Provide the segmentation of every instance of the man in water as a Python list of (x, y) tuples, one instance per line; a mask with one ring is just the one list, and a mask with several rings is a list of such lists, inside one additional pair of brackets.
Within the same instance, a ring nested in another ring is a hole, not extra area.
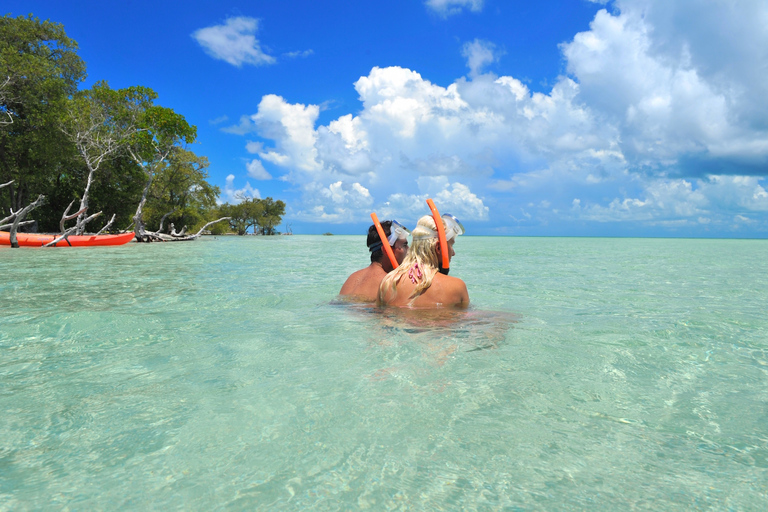
[[(379, 303), (390, 306), (420, 308), (455, 307), (464, 308), (469, 306), (469, 298), (466, 284), (460, 279), (446, 275), (448, 269), (443, 269), (441, 264), (443, 253), (440, 241), (440, 234), (433, 216), (428, 215), (420, 218), (412, 234), (413, 244), (405, 259), (399, 267), (382, 280), (378, 296)], [(453, 248), (456, 236), (464, 233), (464, 228), (456, 218), (448, 213), (439, 218), (444, 228), (446, 245), (448, 254), (448, 262), (455, 254)]]
[[(370, 254), (371, 264), (367, 267), (357, 271), (350, 275), (342, 287), (339, 295), (359, 302), (376, 302), (380, 283), (385, 276), (394, 269), (383, 248), (382, 242), (375, 225), (371, 225), (368, 231), (367, 244)], [(380, 224), (385, 234), (388, 238), (384, 243), (389, 243), (398, 264), (402, 262), (408, 251), (408, 230), (395, 221), (385, 221)]]

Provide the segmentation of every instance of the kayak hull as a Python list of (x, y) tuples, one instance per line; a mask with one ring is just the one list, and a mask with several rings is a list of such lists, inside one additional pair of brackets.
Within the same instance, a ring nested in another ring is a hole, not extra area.
[[(135, 234), (131, 232), (114, 235), (80, 235), (82, 236), (70, 235), (67, 241), (63, 240), (57, 243), (55, 247), (77, 247), (100, 246), (113, 246), (122, 245), (127, 243), (134, 239)], [(59, 235), (27, 233), (17, 233), (17, 239), (19, 246), (32, 247), (40, 247), (56, 239)], [(10, 233), (6, 232), (0, 231), (0, 246), (10, 246)]]

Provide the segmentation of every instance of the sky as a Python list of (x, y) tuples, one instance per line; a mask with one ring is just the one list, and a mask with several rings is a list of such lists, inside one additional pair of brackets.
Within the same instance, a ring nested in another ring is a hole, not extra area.
[(424, 199), (433, 197), (439, 209), (461, 218), (469, 234), (531, 236), (768, 237), (768, 3), (763, 0), (555, 0), (546, 2), (487, 0), (394, 0), (370, 2), (300, 0), (266, 1), (121, 1), (5, 0), (3, 11), (14, 16), (29, 14), (63, 24), (68, 36), (77, 41), (89, 73), (83, 89), (102, 79), (115, 89), (140, 84), (158, 92), (157, 104), (174, 109), (198, 127), (198, 141), (189, 148), (210, 160), (210, 182), (221, 188), (221, 201), (233, 203), (243, 196), (281, 199), (288, 204), (281, 229), (301, 233), (357, 234), (366, 232), (371, 212), (412, 226), (428, 209)]

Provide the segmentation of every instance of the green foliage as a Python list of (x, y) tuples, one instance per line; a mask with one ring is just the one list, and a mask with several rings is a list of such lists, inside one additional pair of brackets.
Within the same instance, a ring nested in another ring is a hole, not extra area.
[(280, 200), (275, 201), (270, 197), (260, 201), (263, 207), (257, 223), (262, 235), (272, 235), (276, 234), (276, 228), (280, 223), (285, 212), (285, 203)]
[[(146, 178), (144, 173), (127, 154), (121, 153), (106, 161), (101, 167), (90, 191), (89, 212), (103, 211), (103, 215), (89, 224), (89, 231), (98, 231), (115, 213), (116, 217), (114, 228), (125, 228), (130, 224), (142, 191)], [(51, 195), (47, 198), (46, 205), (34, 211), (41, 232), (57, 232), (62, 213), (73, 199), (79, 203), (88, 174), (88, 170), (82, 162), (74, 162), (70, 168), (56, 176), (55, 186), (51, 188)]]
[(173, 212), (167, 218), (165, 226), (172, 222), (179, 230), (185, 225), (194, 231), (209, 221), (216, 207), (216, 200), (220, 191), (218, 187), (210, 185), (207, 181), (208, 175), (207, 169), (209, 165), (207, 158), (198, 156), (186, 149), (176, 148), (171, 154), (166, 164), (158, 167), (150, 190), (144, 217), (146, 223), (153, 229), (158, 227), (161, 219), (167, 213)]
[(77, 92), (66, 102), (65, 111), (61, 124), (61, 128), (75, 145), (88, 166), (97, 165), (112, 153), (127, 146), (141, 128), (148, 111), (155, 108), (152, 103), (157, 96), (150, 88), (137, 86), (116, 90), (111, 89), (106, 81), (98, 81), (91, 89)]
[(145, 109), (138, 121), (139, 130), (134, 134), (128, 147), (137, 162), (143, 164), (148, 173), (154, 172), (154, 167), (164, 161), (177, 146), (194, 142), (196, 138), (197, 130), (194, 125), (189, 125), (185, 118), (181, 115), (168, 108), (152, 105)]
[(285, 212), (285, 203), (280, 200), (275, 201), (270, 196), (265, 199), (245, 198), (239, 203), (234, 205), (226, 203), (219, 207), (219, 215), (231, 217), (229, 223), (231, 230), (240, 235), (245, 235), (250, 228), (255, 232), (264, 235), (276, 235), (275, 227), (279, 225)]
[(39, 193), (50, 196), (62, 170), (70, 166), (75, 153), (59, 128), (64, 106), (69, 96), (75, 93), (79, 84), (85, 77), (85, 65), (77, 54), (77, 43), (67, 37), (61, 25), (47, 21), (42, 22), (31, 16), (14, 18), (7, 16), (0, 18), (0, 74), (6, 82), (0, 80), (0, 115), (4, 124), (0, 125), (0, 182), (15, 180), (15, 184), (0, 191), (0, 199), (4, 208), (18, 209)]

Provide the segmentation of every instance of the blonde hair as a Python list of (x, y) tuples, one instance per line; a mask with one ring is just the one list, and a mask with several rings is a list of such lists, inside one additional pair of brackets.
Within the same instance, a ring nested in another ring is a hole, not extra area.
[(395, 298), (397, 291), (397, 284), (417, 263), (421, 273), (421, 278), (419, 278), (415, 289), (409, 300), (409, 305), (430, 287), (439, 267), (439, 258), (437, 253), (438, 241), (436, 234), (436, 225), (432, 216), (426, 215), (420, 218), (412, 233), (413, 240), (406, 256), (402, 263), (385, 277), (379, 287), (378, 297), (379, 303), (386, 303), (387, 299)]

